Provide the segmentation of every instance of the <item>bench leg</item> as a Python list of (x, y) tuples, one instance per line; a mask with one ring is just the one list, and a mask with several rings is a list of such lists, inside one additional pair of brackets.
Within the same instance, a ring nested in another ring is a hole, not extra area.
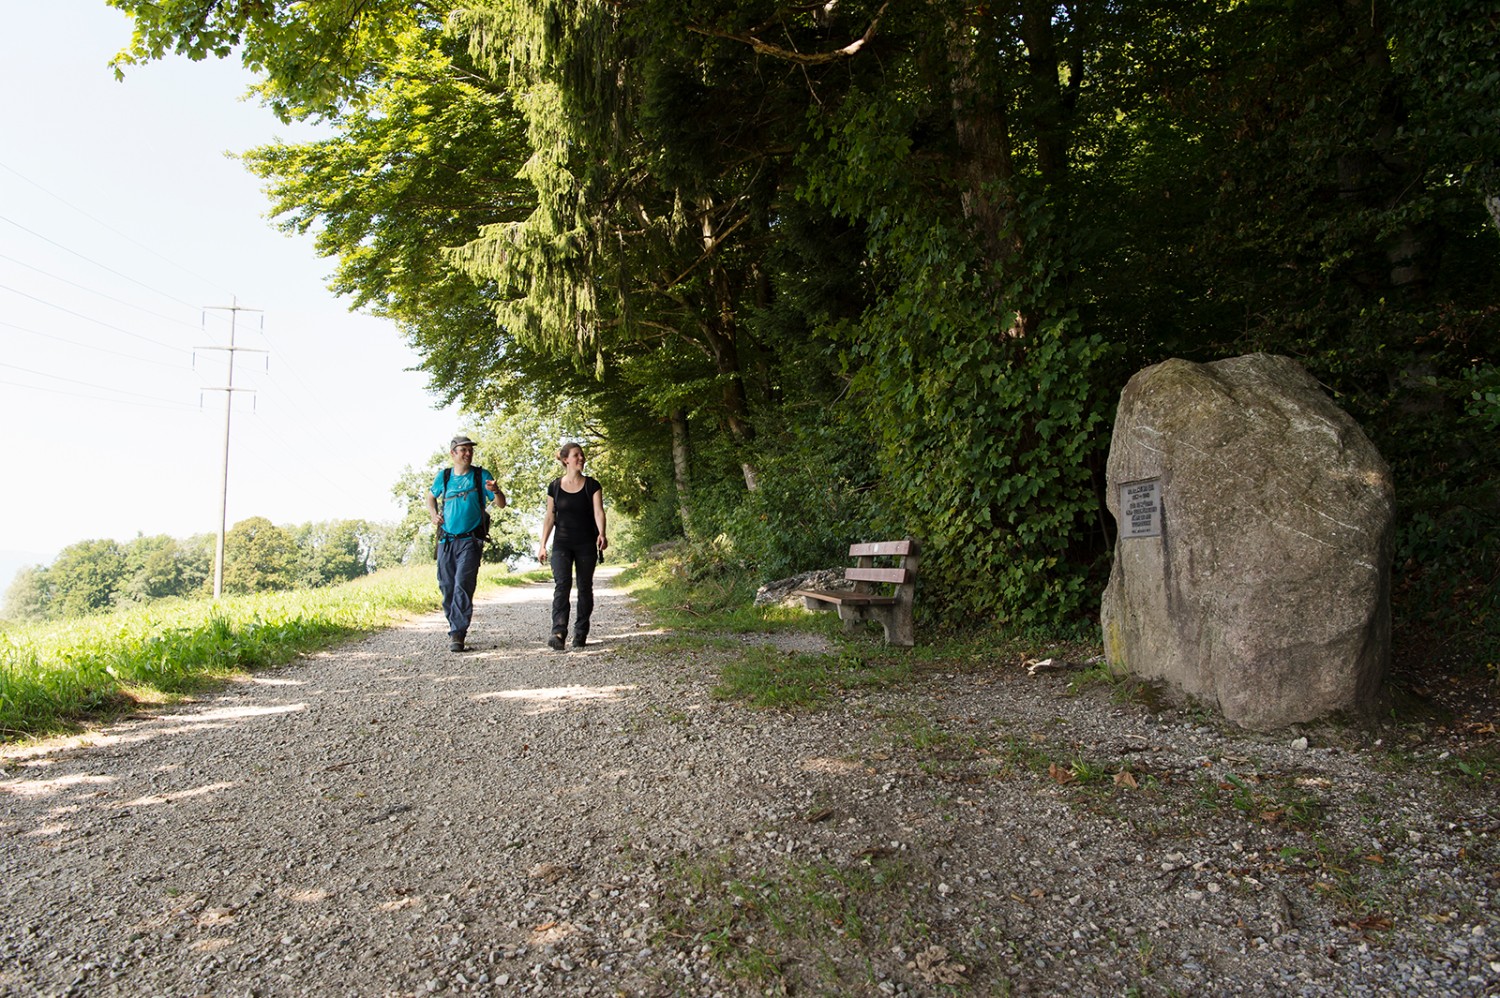
[(854, 633), (859, 629), (865, 618), (863, 612), (867, 608), (841, 604), (837, 608), (839, 617), (843, 623), (843, 631), (847, 634)]
[(885, 614), (882, 620), (887, 643), (899, 647), (905, 647), (909, 648), (914, 646), (914, 630), (912, 618), (910, 612), (902, 613), (898, 607)]
[(838, 609), (846, 633), (856, 631), (864, 621), (874, 620), (880, 623), (884, 631), (886, 643), (898, 647), (914, 647), (914, 630), (909, 608), (882, 606), (854, 606), (840, 605)]

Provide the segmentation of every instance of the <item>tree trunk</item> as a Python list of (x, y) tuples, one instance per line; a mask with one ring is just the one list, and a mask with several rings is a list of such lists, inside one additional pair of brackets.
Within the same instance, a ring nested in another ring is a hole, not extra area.
[[(709, 265), (708, 284), (712, 298), (712, 313), (701, 325), (717, 371), (723, 381), (722, 401), (725, 423), (740, 450), (744, 453), (754, 438), (754, 428), (749, 419), (749, 408), (736, 340), (735, 299), (728, 276), (723, 267), (714, 262)], [(755, 491), (759, 485), (756, 470), (748, 460), (741, 460), (741, 468), (748, 491)], [(704, 212), (703, 237), (705, 248), (715, 244), (708, 211)]]
[(1077, 79), (1069, 79), (1067, 92), (1060, 78), (1059, 61), (1054, 22), (1055, 4), (1047, 0), (1024, 0), (1020, 22), (1020, 34), (1026, 48), (1033, 103), (1029, 114), (1036, 140), (1038, 172), (1049, 189), (1063, 184), (1068, 166), (1068, 151), (1071, 140), (1071, 95), (1076, 93)]
[[(1014, 177), (1009, 114), (1009, 95), (1000, 76), (995, 39), (1002, 26), (988, 6), (969, 16), (949, 21), (947, 28), (947, 45), (951, 71), (951, 96), (958, 153), (954, 171), (962, 187), (961, 202), (965, 215), (976, 229), (994, 277), (993, 285), (998, 296), (1003, 273), (1023, 249), (1016, 225), (1017, 205), (1012, 184)], [(1016, 312), (1009, 334), (1022, 339), (1029, 334), (1029, 317)]]
[(1010, 143), (1007, 94), (1002, 86), (993, 43), (978, 44), (979, 39), (988, 39), (997, 26), (987, 14), (976, 14), (981, 24), (973, 24), (966, 18), (948, 24), (948, 48), (952, 71), (952, 99), (955, 135), (960, 152), (956, 170), (963, 185), (962, 202), (965, 215), (977, 224), (996, 259), (1005, 259), (1016, 251), (1012, 226), (1013, 196), (1008, 189), (1014, 173)]
[(679, 407), (673, 410), (670, 416), (672, 432), (672, 450), (674, 478), (678, 501), (679, 513), (685, 535), (689, 537), (693, 536), (691, 492), (687, 418), (685, 410)]
[[(1401, 202), (1421, 185), (1421, 170), (1394, 151), (1396, 139), (1408, 118), (1394, 84), (1385, 31), (1377, 16), (1377, 8), (1363, 0), (1345, 0), (1345, 18), (1364, 69), (1378, 81), (1381, 90), (1380, 101), (1365, 148), (1351, 150), (1339, 158), (1337, 165), (1340, 194), (1381, 210)], [(1385, 243), (1385, 266), (1382, 273), (1369, 275), (1368, 282), (1378, 287), (1401, 288), (1431, 279), (1435, 250), (1429, 227), (1407, 224), (1390, 234)]]

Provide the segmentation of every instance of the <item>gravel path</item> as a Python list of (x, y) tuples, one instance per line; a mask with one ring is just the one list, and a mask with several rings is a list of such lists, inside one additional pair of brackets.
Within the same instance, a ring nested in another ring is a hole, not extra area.
[(19, 995), (407, 995), (437, 993), (600, 995), (884, 994), (1479, 995), (1500, 993), (1500, 930), (1495, 911), (1497, 808), (1494, 774), (1462, 774), (1434, 750), (1402, 754), (1232, 735), (1191, 714), (1114, 702), (1104, 686), (1069, 696), (1069, 674), (987, 665), (851, 696), (821, 713), (755, 712), (709, 695), (739, 642), (662, 641), (610, 582), (604, 570), (591, 648), (558, 654), (543, 647), (549, 585), (482, 594), (468, 654), (450, 654), (437, 615), (233, 683), (184, 706), (127, 720), (86, 738), (8, 750), (0, 794), (0, 993)]

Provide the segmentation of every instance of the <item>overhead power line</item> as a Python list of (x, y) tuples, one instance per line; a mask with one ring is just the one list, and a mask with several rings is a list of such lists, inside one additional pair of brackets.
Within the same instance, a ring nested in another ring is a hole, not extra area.
[(112, 274), (170, 300), (191, 307), (196, 307), (191, 303), (121, 272), (24, 225), (4, 215), (0, 215), (1, 220), (25, 232)]
[(49, 388), (1, 379), (0, 384), (25, 390), (115, 404), (166, 410), (177, 412), (197, 409), (195, 407), (180, 403), (166, 402), (158, 404), (98, 396), (58, 389)]
[(0, 167), (13, 175), (89, 220), (142, 249), (173, 267), (191, 276), (208, 284), (213, 285), (224, 291), (229, 289), (219, 286), (217, 282), (196, 272), (152, 248), (74, 204), (5, 163), (0, 162)]
[(185, 404), (179, 403), (174, 403), (170, 400), (144, 394), (79, 380), (32, 369), (0, 361), (0, 367), (18, 371), (36, 376), (47, 378), (94, 389), (145, 399), (158, 403), (177, 404), (185, 408), (194, 408)]
[(137, 333), (93, 317), (4, 284), (0, 284), (0, 290), (5, 290), (46, 306), (149, 343), (178, 352), (187, 352), (181, 347)]
[(137, 362), (181, 370), (181, 364), (144, 357), (80, 341), (0, 320), (0, 325), (11, 329), (78, 347), (95, 352), (126, 358)]
[(0, 252), (0, 258), (33, 271), (51, 279), (104, 299), (174, 323), (197, 329), (194, 324), (184, 319), (168, 315), (105, 293), (96, 289), (50, 272), (34, 265)]

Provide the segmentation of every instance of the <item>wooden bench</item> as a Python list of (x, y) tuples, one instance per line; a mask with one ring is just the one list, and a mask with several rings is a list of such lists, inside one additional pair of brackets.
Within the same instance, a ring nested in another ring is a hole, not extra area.
[[(802, 589), (792, 594), (803, 597), (805, 608), (816, 610), (836, 609), (846, 631), (852, 631), (862, 622), (872, 620), (881, 622), (887, 643), (902, 647), (912, 647), (914, 643), (912, 612), (919, 557), (919, 544), (912, 539), (858, 543), (851, 545), (849, 555), (857, 560), (856, 566), (845, 569), (844, 578), (855, 583), (853, 591)], [(898, 561), (894, 567), (876, 567), (876, 558)], [(889, 596), (876, 591), (877, 584), (892, 585), (894, 590)]]

